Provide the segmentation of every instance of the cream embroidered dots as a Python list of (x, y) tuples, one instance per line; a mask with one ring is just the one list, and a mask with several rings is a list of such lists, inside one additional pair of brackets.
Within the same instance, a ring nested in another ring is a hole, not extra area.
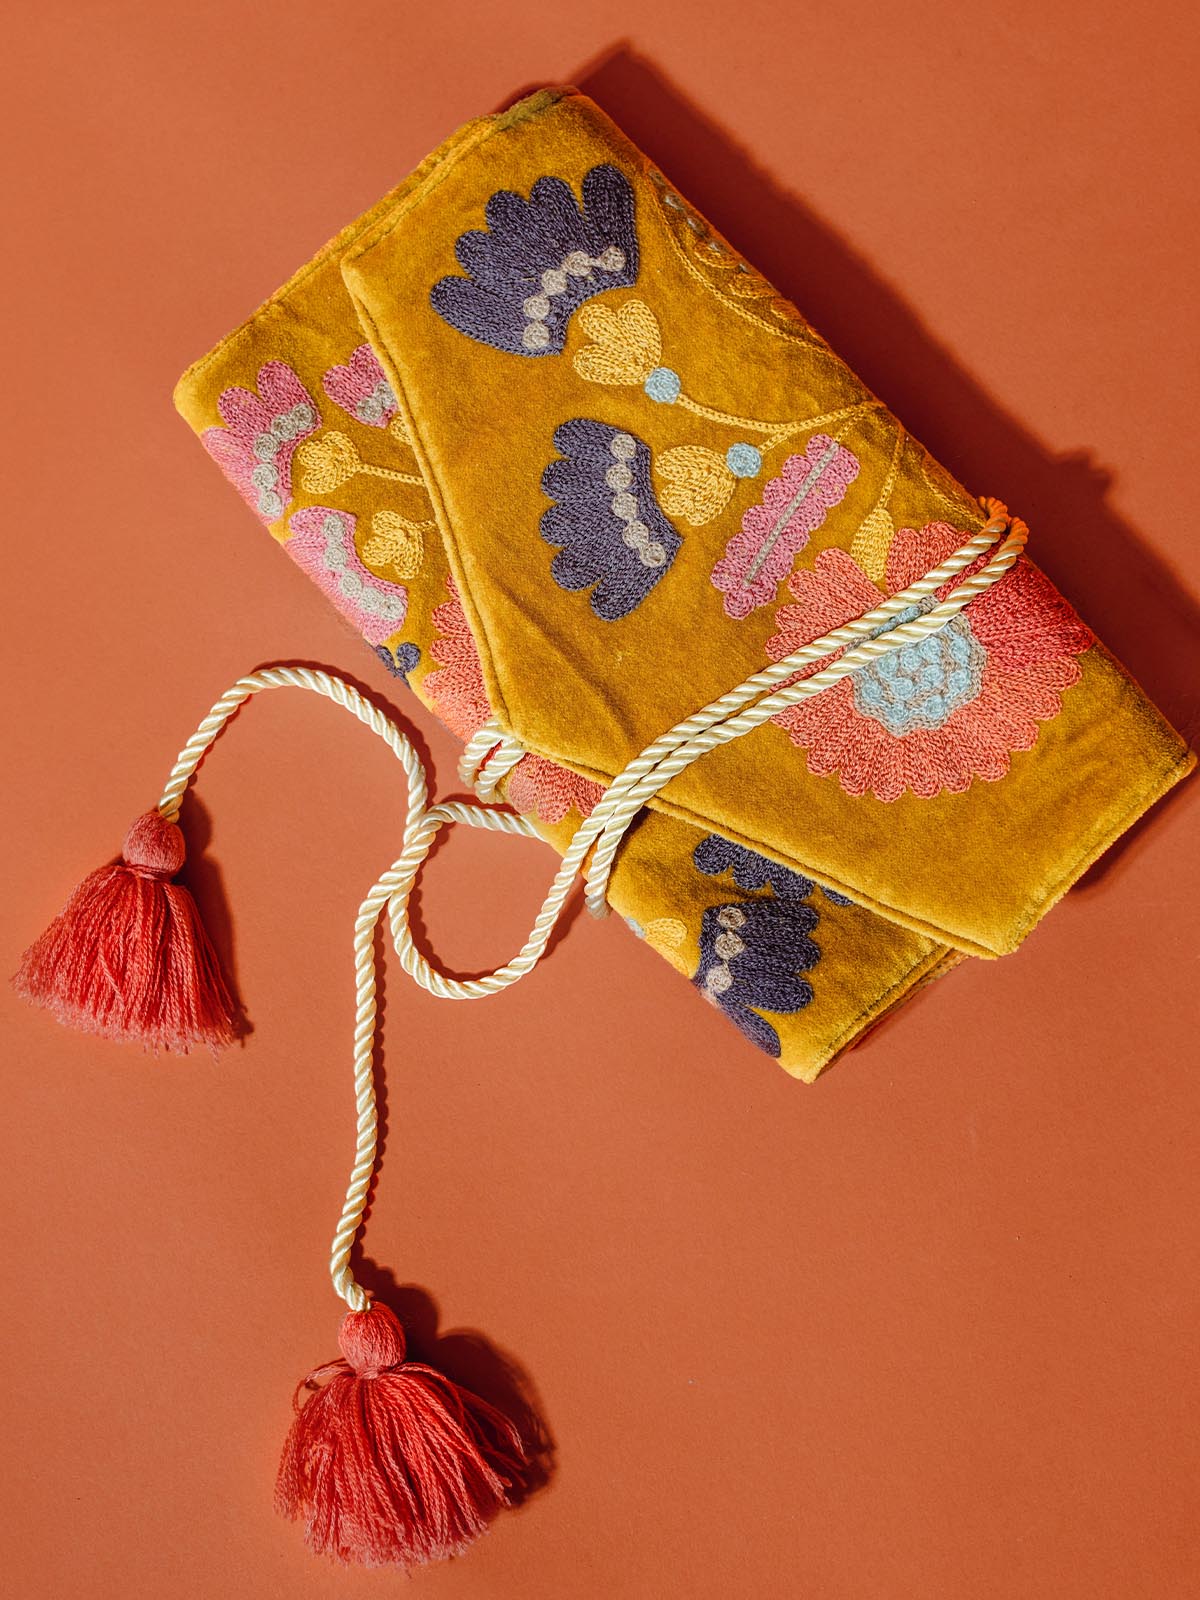
[(268, 525), (280, 519), (292, 497), (291, 461), (301, 441), (316, 431), (320, 421), (316, 404), (290, 365), (277, 360), (265, 362), (258, 372), (257, 391), (234, 385), (222, 391), (216, 406), (223, 425), (206, 428), (201, 436), (205, 448), (253, 510)]
[(641, 518), (638, 496), (632, 492), (633, 473), (629, 464), (637, 452), (637, 441), (627, 433), (615, 433), (610, 442), (610, 451), (616, 463), (605, 472), (605, 483), (616, 491), (610, 505), (613, 515), (625, 524), (621, 536), (622, 542), (635, 552), (643, 566), (654, 568), (663, 566), (667, 559), (665, 545), (652, 537), (650, 530)]
[(561, 267), (547, 269), (541, 274), (541, 290), (525, 299), (522, 309), (527, 321), (522, 333), (522, 343), (526, 350), (539, 352), (550, 346), (552, 335), (546, 319), (550, 316), (555, 298), (564, 294), (571, 285), (571, 279), (589, 279), (596, 270), (609, 274), (622, 273), (626, 264), (625, 252), (615, 245), (610, 245), (597, 257), (588, 256), (583, 250), (573, 250), (562, 261)]
[(258, 492), (257, 501), (260, 514), (271, 519), (279, 518), (286, 503), (279, 491), (280, 473), (276, 463), (281, 450), (307, 434), (316, 426), (317, 417), (313, 407), (306, 402), (300, 402), (286, 412), (272, 417), (268, 428), (254, 436), (252, 448), (258, 464), (252, 469), (251, 479)]
[(384, 377), (374, 388), (370, 394), (357, 401), (354, 408), (354, 415), (364, 423), (377, 426), (389, 419), (397, 411), (397, 399), (390, 383)]
[(728, 963), (745, 953), (746, 945), (736, 930), (744, 927), (746, 920), (745, 914), (736, 906), (728, 905), (717, 909), (714, 919), (722, 931), (713, 938), (712, 947), (715, 956), (719, 958), (706, 972), (703, 982), (703, 989), (711, 997), (722, 996), (733, 984), (733, 974)]

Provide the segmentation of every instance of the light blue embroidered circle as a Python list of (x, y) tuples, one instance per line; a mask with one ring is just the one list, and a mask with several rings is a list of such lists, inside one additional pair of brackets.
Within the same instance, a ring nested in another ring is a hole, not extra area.
[(667, 367), (657, 367), (646, 377), (644, 384), (645, 393), (655, 401), (667, 404), (674, 403), (681, 391), (681, 379), (675, 371)]
[(980, 692), (986, 653), (975, 638), (968, 620), (960, 615), (931, 635), (893, 651), (853, 673), (854, 704), (860, 713), (884, 725), (892, 734), (899, 736), (921, 729), (937, 729), (957, 709), (975, 699)]
[(739, 442), (730, 446), (726, 455), (726, 463), (731, 472), (738, 478), (754, 478), (759, 474), (762, 464), (761, 453), (753, 446), (744, 442)]

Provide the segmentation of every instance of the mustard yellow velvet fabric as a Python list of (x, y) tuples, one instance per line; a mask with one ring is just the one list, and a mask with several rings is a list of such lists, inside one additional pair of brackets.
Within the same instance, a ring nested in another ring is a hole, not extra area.
[[(923, 575), (985, 523), (985, 514), (791, 308), (700, 219), (590, 101), (573, 91), (545, 91), (501, 115), (469, 123), (179, 381), (176, 405), (274, 536), (430, 707), (466, 738), (490, 713), (530, 751), (506, 790), (561, 850), (605, 784), (654, 737), (767, 664)], [(613, 908), (790, 1072), (807, 1080), (918, 986), (964, 958), (1008, 953), (1098, 854), (1192, 765), (1189, 750), (1028, 560), (1023, 560), (938, 641), (894, 670), (864, 672), (694, 763), (661, 792), (625, 837), (609, 888)]]

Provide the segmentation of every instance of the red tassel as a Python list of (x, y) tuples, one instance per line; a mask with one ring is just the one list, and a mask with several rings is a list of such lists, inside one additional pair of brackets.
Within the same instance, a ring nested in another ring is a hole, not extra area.
[[(309, 1547), (349, 1563), (410, 1567), (460, 1553), (483, 1531), (517, 1484), (528, 1462), (517, 1428), (489, 1404), (430, 1367), (405, 1360), (405, 1337), (398, 1319), (384, 1306), (345, 1315), (338, 1336), (343, 1359), (316, 1369), (296, 1391), (296, 1415), (283, 1451), (276, 1491), (276, 1507), (292, 1520), (303, 1518)], [(303, 1404), (299, 1398), (305, 1387), (317, 1390)]]
[(169, 881), (181, 868), (186, 854), (179, 826), (152, 810), (133, 823), (123, 845), (123, 862), (103, 866), (83, 880), (53, 923), (26, 953), (13, 983), (23, 997), (48, 1009), (62, 1024), (119, 1040), (136, 1040), (151, 1048), (184, 1052), (197, 1043), (216, 1049), (234, 1041), (236, 1011), (193, 898), (187, 889)]

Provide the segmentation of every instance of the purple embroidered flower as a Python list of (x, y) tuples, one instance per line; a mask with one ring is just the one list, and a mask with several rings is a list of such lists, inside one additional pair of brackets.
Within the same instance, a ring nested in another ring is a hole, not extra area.
[(819, 949), (809, 936), (819, 917), (808, 904), (771, 897), (712, 907), (704, 912), (700, 937), (701, 962), (693, 982), (705, 997), (718, 1006), (750, 1041), (775, 1058), (782, 1054), (778, 1033), (759, 1013), (793, 1014), (807, 1006), (813, 998), (812, 987), (802, 975), (819, 960)]
[(552, 461), (543, 472), (542, 491), (556, 503), (541, 516), (540, 534), (547, 543), (561, 547), (550, 566), (553, 579), (563, 590), (576, 591), (592, 587), (591, 606), (597, 617), (610, 621), (625, 617), (640, 604), (665, 574), (681, 546), (680, 538), (659, 507), (651, 484), (649, 447), (627, 431), (590, 419), (574, 418), (558, 426), (553, 443), (564, 459)]
[(323, 373), (322, 384), (327, 396), (349, 415), (364, 424), (382, 429), (387, 428), (398, 411), (397, 399), (370, 345), (365, 343), (356, 348), (345, 365), (335, 365)]
[(395, 647), (395, 653), (385, 645), (378, 645), (375, 649), (376, 655), (391, 674), (400, 678), (407, 683), (412, 672), (420, 662), (420, 648), (411, 642), (402, 642)]
[(485, 208), (486, 230), (466, 231), (456, 240), (455, 255), (466, 274), (443, 277), (431, 288), (431, 304), (444, 320), (469, 337), (504, 351), (533, 357), (562, 351), (571, 314), (589, 298), (607, 289), (631, 286), (637, 279), (639, 251), (635, 226), (633, 189), (621, 172), (605, 163), (592, 168), (582, 180), (582, 209), (571, 187), (560, 178), (543, 176), (533, 184), (528, 200), (508, 189), (493, 193)]
[[(716, 877), (729, 870), (739, 888), (752, 892), (769, 887), (781, 899), (806, 900), (818, 886), (814, 881), (789, 868), (717, 834), (709, 834), (694, 848), (693, 863), (705, 875)], [(823, 894), (834, 904), (847, 905), (852, 903), (847, 897), (823, 887)]]
[(281, 517), (291, 499), (291, 462), (297, 446), (320, 425), (317, 408), (293, 369), (282, 361), (269, 361), (258, 372), (257, 393), (237, 385), (223, 390), (217, 408), (225, 426), (207, 428), (201, 436), (204, 446), (242, 496), (268, 526)]

